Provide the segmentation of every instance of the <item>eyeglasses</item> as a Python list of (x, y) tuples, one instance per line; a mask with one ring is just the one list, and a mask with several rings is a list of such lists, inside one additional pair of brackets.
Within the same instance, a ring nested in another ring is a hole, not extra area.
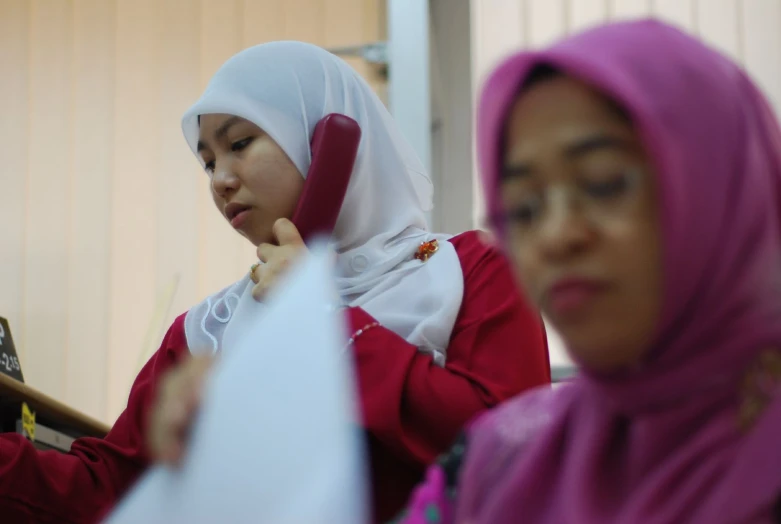
[(601, 173), (597, 175), (585, 176), (575, 181), (520, 189), (516, 195), (510, 195), (506, 200), (505, 209), (495, 216), (490, 217), (493, 225), (505, 228), (509, 232), (532, 234), (537, 230), (551, 217), (569, 213), (577, 213), (585, 218), (595, 221), (625, 216), (628, 208), (637, 200), (637, 196), (641, 193), (646, 173), (643, 168), (628, 168), (609, 173)]

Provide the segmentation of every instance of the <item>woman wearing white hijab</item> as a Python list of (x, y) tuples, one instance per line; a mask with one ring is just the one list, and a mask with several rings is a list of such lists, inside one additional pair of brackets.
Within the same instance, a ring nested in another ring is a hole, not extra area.
[[(197, 394), (210, 358), (186, 358), (191, 354), (212, 355), (229, 349), (249, 321), (241, 304), (262, 297), (293, 259), (307, 248), (290, 220), (311, 162), (309, 143), (316, 124), (329, 113), (343, 113), (359, 123), (362, 136), (354, 169), (330, 244), (334, 251), (339, 299), (352, 329), (351, 343), (357, 366), (364, 425), (369, 437), (376, 519), (387, 518), (402, 505), (427, 464), (449, 445), (463, 423), (479, 412), (520, 391), (550, 381), (545, 338), (539, 316), (522, 302), (504, 258), (472, 231), (451, 238), (428, 232), (424, 215), (432, 203), (432, 184), (418, 159), (371, 88), (343, 61), (316, 46), (295, 42), (278, 42), (253, 47), (234, 56), (215, 74), (199, 101), (183, 117), (184, 136), (207, 172), (216, 206), (237, 231), (257, 246), (260, 262), (241, 280), (201, 302), (173, 323), (160, 348), (135, 379), (127, 407), (105, 439), (77, 439), (69, 454), (41, 454), (19, 436), (0, 435), (0, 513), (14, 522), (91, 522), (119, 496), (151, 460), (177, 461), (185, 443), (183, 433), (197, 406)], [(419, 257), (423, 242), (429, 248), (430, 257)]]

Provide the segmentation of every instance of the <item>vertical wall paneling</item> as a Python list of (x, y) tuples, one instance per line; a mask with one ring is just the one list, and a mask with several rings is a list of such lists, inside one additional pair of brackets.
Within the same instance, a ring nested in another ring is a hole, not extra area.
[[(366, 38), (366, 29), (364, 25), (364, 0), (330, 0), (323, 3), (323, 12), (325, 21), (322, 45), (327, 48), (333, 48), (345, 46), (360, 45), (372, 41)], [(358, 57), (342, 57), (364, 75), (368, 77), (371, 73), (370, 66), (362, 59)]]
[(582, 30), (604, 22), (608, 16), (608, 6), (609, 0), (568, 0), (567, 8), (569, 12), (569, 25), (568, 30), (573, 31)]
[[(191, 0), (163, 0), (158, 13), (162, 18), (166, 34), (166, 44), (161, 48), (160, 95), (157, 110), (160, 116), (160, 135), (157, 147), (160, 155), (160, 168), (157, 180), (158, 186), (153, 195), (157, 208), (155, 306), (167, 309), (166, 321), (170, 321), (193, 305), (198, 300), (199, 260), (199, 188), (208, 187), (208, 179), (189, 147), (183, 139), (180, 122), (182, 114), (199, 96), (201, 89), (201, 41), (203, 33), (193, 29), (201, 26), (201, 10), (193, 9)], [(165, 305), (165, 294), (170, 285), (176, 288), (172, 303)], [(150, 335), (158, 343), (159, 333)], [(217, 214), (216, 209), (210, 209), (210, 213)]]
[(743, 41), (744, 61), (747, 68), (752, 74), (773, 105), (777, 116), (781, 113), (781, 0), (752, 0), (740, 3), (742, 10), (741, 14), (738, 18), (742, 23), (739, 29)]
[(651, 5), (652, 0), (608, 0), (608, 6), (609, 18), (613, 20), (628, 19), (649, 16), (651, 9)]
[(696, 14), (696, 0), (652, 0), (651, 5), (651, 12), (653, 16), (676, 25), (683, 29), (696, 34), (697, 30), (697, 26), (695, 18)]
[[(326, 0), (286, 0), (284, 3), (285, 11), (285, 39), (305, 41), (319, 45), (323, 45), (325, 34), (325, 26), (324, 22), (326, 11)], [(330, 4), (332, 0), (327, 0)]]
[(567, 8), (567, 2), (564, 0), (526, 0), (527, 5), (525, 13), (528, 18), (528, 22), (526, 26), (528, 29), (528, 42), (531, 47), (541, 47), (551, 43), (561, 35), (566, 33), (569, 23), (569, 16), (570, 12)]
[(473, 25), (472, 54), (475, 61), (474, 66), (474, 73), (479, 83), (486, 72), (506, 55), (524, 45), (530, 40), (525, 31), (526, 26), (524, 22), (525, 2), (518, 0), (494, 0), (490, 2), (483, 2), (479, 0), (472, 0)]
[(71, 176), (71, 137), (70, 128), (71, 58), (70, 53), (72, 30), (70, 20), (72, 15), (69, 2), (30, 1), (31, 15), (30, 23), (29, 128), (25, 246), (24, 297), (24, 319), (25, 345), (46, 352), (46, 359), (26, 359), (25, 377), (32, 383), (39, 384), (44, 393), (60, 393), (64, 390), (67, 329), (67, 280), (69, 272), (68, 247), (69, 202), (67, 198)]
[(4, 165), (0, 180), (0, 315), (9, 320), (18, 353), (25, 373), (27, 369), (26, 338), (24, 315), (24, 285), (26, 268), (26, 217), (29, 129), (29, 87), (30, 67), (29, 56), (30, 4), (29, 0), (5, 0), (0, 18), (0, 69), (14, 74), (5, 74), (0, 85), (0, 148)]
[(270, 41), (286, 39), (285, 25), (285, 6), (286, 0), (243, 0), (243, 46), (247, 47)]
[(110, 348), (107, 379), (111, 385), (108, 397), (108, 411), (113, 415), (117, 415), (126, 403), (128, 389), (132, 382), (138, 355), (143, 349), (144, 333), (154, 306), (157, 262), (158, 193), (161, 187), (159, 181), (161, 160), (160, 149), (162, 117), (159, 106), (161, 65), (159, 60), (163, 27), (157, 0), (120, 0), (116, 2), (115, 21), (115, 101), (114, 156), (111, 213), (112, 234), (111, 239), (109, 311), (110, 315)]
[(740, 14), (740, 6), (736, 0), (695, 0), (696, 25), (700, 36), (735, 60), (742, 60), (742, 51)]
[[(494, 0), (487, 2), (480, 0), (471, 0), (472, 15), (471, 42), (473, 76), (472, 91), (476, 100), (486, 74), (506, 55), (526, 44), (529, 38), (525, 31), (524, 16), (524, 3), (519, 0)], [(483, 221), (483, 195), (481, 186), (477, 176), (476, 155), (473, 155), (473, 192), (472, 215), (474, 223), (479, 224)]]
[(68, 404), (75, 405), (93, 417), (103, 418), (106, 412), (107, 350), (95, 352), (95, 348), (109, 348), (109, 317), (107, 305), (109, 298), (109, 268), (111, 241), (111, 223), (112, 181), (113, 156), (114, 102), (114, 3), (101, 0), (74, 0), (73, 5), (73, 20), (71, 122), (69, 133), (72, 151), (71, 167), (72, 179), (68, 194), (70, 218), (69, 222), (67, 310), (68, 316), (66, 374), (64, 398)]

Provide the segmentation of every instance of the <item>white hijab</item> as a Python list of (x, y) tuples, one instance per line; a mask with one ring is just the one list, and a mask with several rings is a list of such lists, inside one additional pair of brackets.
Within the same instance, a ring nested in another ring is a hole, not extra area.
[[(271, 136), (306, 177), (311, 161), (310, 140), (317, 122), (330, 113), (342, 113), (359, 122), (362, 134), (358, 155), (330, 245), (336, 256), (337, 288), (343, 305), (361, 307), (383, 325), (423, 351), (432, 354), (439, 365), (444, 365), (447, 347), (463, 297), (463, 276), (459, 258), (446, 236), (429, 233), (424, 213), (432, 208), (432, 183), (411, 146), (401, 134), (389, 113), (364, 80), (344, 61), (315, 45), (284, 41), (254, 46), (233, 56), (214, 75), (201, 98), (184, 115), (182, 125), (186, 140), (196, 153), (199, 115), (214, 113), (232, 114), (253, 122)], [(185, 323), (187, 342), (191, 351), (218, 351), (230, 346), (259, 313), (251, 295), (252, 283), (247, 275), (238, 282), (204, 300), (187, 313)], [(439, 251), (425, 263), (413, 258), (422, 242), (439, 238)]]

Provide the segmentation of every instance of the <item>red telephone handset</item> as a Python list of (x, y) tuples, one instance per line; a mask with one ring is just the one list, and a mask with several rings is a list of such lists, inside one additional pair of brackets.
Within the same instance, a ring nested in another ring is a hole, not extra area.
[(345, 115), (334, 113), (326, 116), (316, 124), (311, 143), (311, 164), (292, 221), (306, 243), (316, 234), (330, 235), (334, 228), (346, 193), (357, 154), (361, 136), (361, 130), (357, 122)]

